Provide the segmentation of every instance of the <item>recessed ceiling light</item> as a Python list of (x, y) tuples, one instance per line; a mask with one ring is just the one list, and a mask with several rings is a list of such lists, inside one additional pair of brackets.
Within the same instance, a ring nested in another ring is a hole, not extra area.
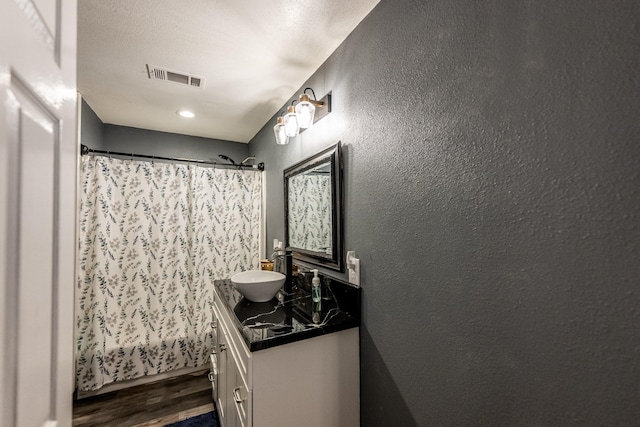
[(182, 117), (188, 118), (192, 118), (196, 116), (195, 115), (193, 112), (186, 110), (178, 110), (176, 113)]

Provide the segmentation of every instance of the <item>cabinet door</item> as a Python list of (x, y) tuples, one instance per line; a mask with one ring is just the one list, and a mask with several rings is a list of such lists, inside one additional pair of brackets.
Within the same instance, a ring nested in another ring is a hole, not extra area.
[(219, 345), (218, 374), (218, 408), (222, 427), (247, 427), (246, 423), (246, 401), (243, 412), (245, 415), (243, 418), (238, 410), (238, 404), (242, 402), (246, 386), (240, 388), (239, 384), (244, 383), (238, 369), (234, 354), (230, 346), (229, 337), (229, 333), (222, 322), (220, 322), (218, 332)]
[(218, 328), (218, 374), (217, 381), (218, 391), (217, 408), (222, 427), (235, 427), (235, 425), (231, 423), (228, 416), (229, 402), (230, 401), (227, 383), (228, 381), (228, 361), (227, 337), (222, 328)]
[(218, 364), (217, 353), (214, 351), (210, 356), (210, 365), (209, 380), (212, 386), (212, 401), (217, 404), (218, 394)]
[(250, 394), (247, 385), (235, 360), (230, 358), (228, 362), (228, 370), (227, 374), (230, 381), (229, 391), (231, 396), (230, 399), (232, 408), (228, 411), (233, 414), (237, 427), (248, 427), (248, 409), (250, 402)]
[(251, 396), (248, 390), (246, 378), (249, 363), (248, 350), (242, 346), (242, 339), (235, 328), (230, 327), (225, 313), (221, 312), (221, 307), (215, 304), (213, 308), (214, 322), (212, 326), (214, 338), (214, 346), (217, 350), (217, 392), (218, 396), (216, 400), (221, 427), (251, 427), (250, 417), (251, 409)]
[(217, 404), (218, 398), (218, 388), (219, 390), (218, 382), (219, 358), (218, 354), (219, 352), (218, 329), (218, 318), (214, 309), (213, 311), (213, 319), (211, 324), (212, 344), (212, 352), (210, 356), (210, 368), (209, 379), (212, 384), (212, 397), (214, 404)]

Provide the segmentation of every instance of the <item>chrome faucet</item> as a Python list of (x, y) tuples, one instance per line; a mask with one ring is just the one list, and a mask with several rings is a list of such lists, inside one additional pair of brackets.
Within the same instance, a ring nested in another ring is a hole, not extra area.
[(280, 272), (286, 276), (284, 287), (285, 293), (290, 293), (292, 286), (292, 250), (288, 248), (286, 249), (281, 249), (275, 250), (269, 259), (274, 263), (274, 271)]
[(273, 271), (276, 271), (284, 274), (285, 272), (282, 271), (282, 268), (283, 260), (286, 255), (284, 250), (277, 249), (279, 250), (275, 250), (269, 258), (269, 261), (273, 262)]

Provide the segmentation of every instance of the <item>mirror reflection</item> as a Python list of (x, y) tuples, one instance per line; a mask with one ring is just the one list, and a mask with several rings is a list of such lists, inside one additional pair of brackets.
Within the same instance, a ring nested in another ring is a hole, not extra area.
[(289, 231), (289, 245), (297, 248), (301, 248), (311, 251), (322, 252), (332, 256), (332, 232), (331, 177), (331, 164), (328, 162), (312, 169), (291, 177), (289, 181), (288, 199)]
[(340, 143), (339, 143), (289, 168), (284, 171), (285, 189), (285, 244), (292, 249), (294, 258), (307, 262), (342, 271), (342, 225), (341, 202), (341, 179), (342, 169)]

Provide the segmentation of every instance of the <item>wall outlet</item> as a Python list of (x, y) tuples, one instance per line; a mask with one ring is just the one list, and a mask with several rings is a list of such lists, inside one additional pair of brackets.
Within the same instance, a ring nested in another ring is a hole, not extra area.
[(348, 271), (349, 283), (353, 284), (360, 287), (360, 260), (356, 256), (355, 251), (348, 251), (346, 257), (346, 264)]

